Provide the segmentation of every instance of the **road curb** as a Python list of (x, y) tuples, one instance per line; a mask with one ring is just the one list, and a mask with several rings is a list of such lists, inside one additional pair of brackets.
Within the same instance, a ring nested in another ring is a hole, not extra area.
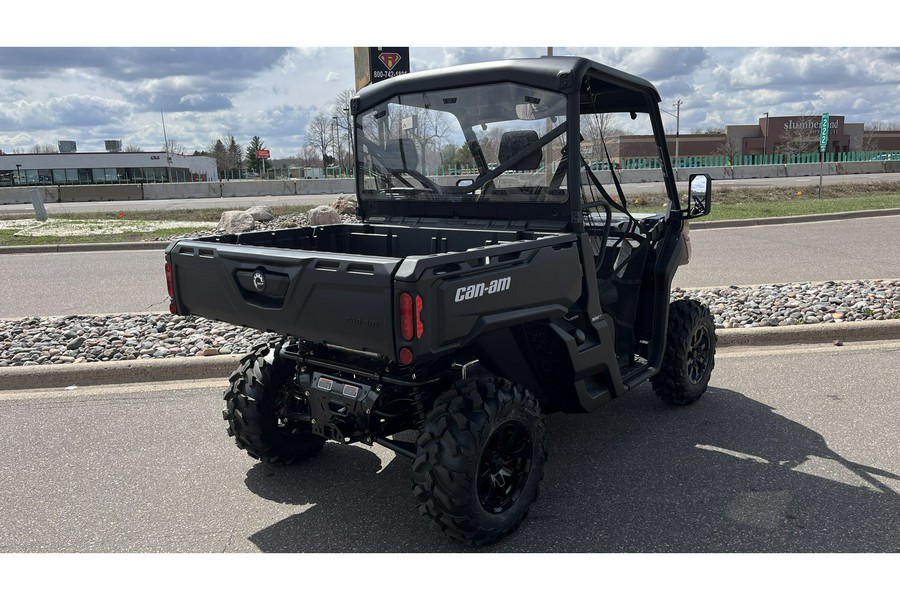
[(163, 250), (169, 245), (169, 240), (159, 242), (122, 242), (75, 244), (64, 244), (21, 246), (0, 246), (0, 254), (24, 254), (74, 252), (111, 251), (126, 250), (130, 251), (147, 250)]
[[(71, 386), (118, 385), (186, 380), (219, 379), (224, 383), (237, 366), (241, 356), (234, 354), (208, 357), (153, 359), (60, 365), (0, 368), (0, 390), (21, 390), (45, 388), (63, 388)], [(849, 343), (900, 339), (900, 318), (891, 320), (770, 327), (756, 327), (737, 329), (717, 329), (718, 347), (752, 347), (830, 343), (838, 342), (843, 345)]]

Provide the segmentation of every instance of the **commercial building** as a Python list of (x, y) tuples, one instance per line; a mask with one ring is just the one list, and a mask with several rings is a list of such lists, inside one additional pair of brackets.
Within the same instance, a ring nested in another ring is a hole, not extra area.
[[(669, 155), (678, 157), (728, 156), (741, 156), (745, 157), (801, 154), (819, 151), (821, 116), (762, 116), (757, 124), (745, 125), (727, 125), (724, 133), (668, 135)], [(847, 123), (844, 116), (830, 114), (828, 122), (829, 130), (826, 151), (835, 155), (885, 151), (900, 151), (900, 131), (865, 131), (863, 123)], [(650, 135), (624, 135), (617, 140), (620, 160), (632, 158), (654, 156), (655, 145)]]
[(167, 156), (165, 152), (62, 152), (35, 154), (0, 154), (0, 186), (29, 185), (71, 185), (127, 183), (218, 181), (216, 163), (212, 157), (171, 154)]

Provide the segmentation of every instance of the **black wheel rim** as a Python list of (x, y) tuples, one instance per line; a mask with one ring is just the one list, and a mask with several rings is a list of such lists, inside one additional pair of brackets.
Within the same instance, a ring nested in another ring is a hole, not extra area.
[(710, 339), (709, 333), (705, 327), (698, 327), (692, 335), (687, 358), (687, 373), (691, 383), (696, 384), (702, 380), (706, 373), (709, 363)]
[(512, 507), (521, 495), (528, 480), (532, 464), (532, 445), (531, 436), (522, 424), (511, 421), (505, 423), (492, 434), (482, 453), (477, 476), (478, 498), (483, 508), (489, 513), (501, 513)]

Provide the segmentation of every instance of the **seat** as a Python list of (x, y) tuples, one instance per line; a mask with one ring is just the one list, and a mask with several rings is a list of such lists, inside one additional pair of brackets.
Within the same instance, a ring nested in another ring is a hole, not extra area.
[(387, 140), (384, 150), (380, 154), (386, 168), (393, 172), (404, 172), (415, 171), (418, 166), (418, 155), (415, 145), (412, 140), (404, 138)]
[(543, 158), (542, 150), (539, 146), (510, 165), (504, 164), (510, 159), (514, 157), (539, 139), (538, 133), (533, 130), (523, 130), (521, 131), (507, 131), (502, 134), (499, 147), (498, 158), (499, 162), (511, 170), (534, 170), (539, 167)]

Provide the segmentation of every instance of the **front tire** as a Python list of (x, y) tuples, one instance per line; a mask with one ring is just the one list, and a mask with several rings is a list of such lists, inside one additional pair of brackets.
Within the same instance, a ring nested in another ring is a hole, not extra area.
[(440, 396), (427, 416), (417, 441), (417, 456), (413, 465), (413, 491), (420, 513), (434, 521), (443, 532), (453, 539), (474, 545), (490, 544), (515, 530), (524, 519), (537, 496), (546, 458), (543, 419), (533, 394), (503, 379), (487, 378), (461, 380), (449, 391)]
[[(228, 423), (227, 433), (235, 439), (235, 444), (253, 458), (267, 463), (290, 464), (311, 457), (322, 449), (325, 439), (312, 433), (310, 423), (296, 418), (295, 396), (298, 392), (293, 383), (296, 364), (280, 357), (278, 351), (280, 347), (260, 346), (243, 358), (229, 380), (231, 385), (224, 395), (226, 406), (222, 416)], [(292, 418), (286, 417), (290, 410)]]
[(665, 350), (660, 372), (651, 379), (654, 392), (665, 401), (674, 405), (687, 405), (693, 403), (706, 391), (714, 365), (716, 342), (715, 325), (709, 310), (706, 306), (694, 300), (683, 299), (670, 303), (669, 319)]

